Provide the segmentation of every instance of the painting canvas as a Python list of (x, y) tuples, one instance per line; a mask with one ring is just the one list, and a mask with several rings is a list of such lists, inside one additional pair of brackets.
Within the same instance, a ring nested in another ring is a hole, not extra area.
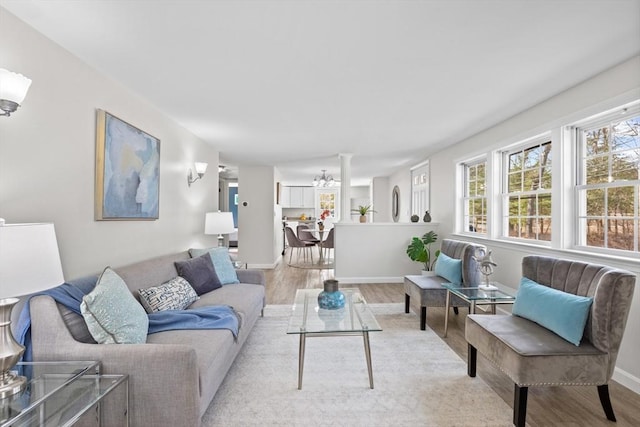
[(160, 140), (103, 110), (98, 110), (97, 125), (95, 215), (97, 220), (154, 220), (159, 218), (159, 179), (160, 157)]

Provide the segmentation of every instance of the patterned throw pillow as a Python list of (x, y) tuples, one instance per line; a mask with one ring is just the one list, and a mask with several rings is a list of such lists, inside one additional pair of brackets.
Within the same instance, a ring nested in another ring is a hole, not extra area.
[(148, 315), (132, 294), (122, 279), (111, 268), (107, 267), (100, 277), (93, 291), (83, 297), (81, 305), (81, 311), (90, 333), (99, 344), (123, 344), (146, 343), (148, 328)]
[(139, 290), (140, 300), (146, 311), (150, 313), (166, 310), (182, 310), (186, 308), (199, 298), (194, 289), (185, 278), (178, 276), (165, 283), (160, 285)]

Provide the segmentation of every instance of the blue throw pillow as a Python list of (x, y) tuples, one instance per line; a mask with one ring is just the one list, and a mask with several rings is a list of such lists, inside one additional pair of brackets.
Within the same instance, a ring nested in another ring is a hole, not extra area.
[(457, 285), (462, 285), (462, 260), (454, 259), (442, 253), (438, 257), (435, 266), (435, 274), (446, 279), (451, 283)]
[(96, 342), (103, 344), (137, 344), (146, 342), (148, 327), (148, 317), (146, 311), (135, 298), (123, 280), (111, 268), (107, 267), (99, 278), (94, 290), (84, 296), (80, 308), (89, 330)]
[(531, 320), (552, 331), (561, 337), (579, 347), (582, 338), (592, 302), (592, 298), (574, 295), (539, 284), (523, 276), (520, 284), (512, 310), (512, 314)]
[(224, 247), (213, 247), (215, 248), (203, 249), (190, 249), (189, 252), (192, 257), (196, 257), (208, 253), (210, 257), (219, 280), (222, 285), (240, 283), (236, 270), (232, 263), (228, 248)]

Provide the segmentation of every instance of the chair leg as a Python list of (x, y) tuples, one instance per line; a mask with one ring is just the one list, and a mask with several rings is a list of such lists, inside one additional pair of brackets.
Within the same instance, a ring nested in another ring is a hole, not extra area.
[(405, 294), (405, 313), (409, 313), (410, 311), (410, 296), (409, 294)]
[(453, 309), (455, 315), (458, 315), (459, 313), (458, 307), (456, 306), (454, 306)]
[(477, 349), (470, 344), (468, 344), (468, 376), (471, 377), (475, 377), (476, 375), (477, 357)]
[(607, 419), (611, 421), (616, 422), (616, 418), (611, 404), (608, 386), (607, 384), (597, 386), (599, 398)]
[(526, 413), (527, 400), (528, 392), (528, 387), (521, 387), (514, 383), (514, 399), (513, 420), (514, 426), (519, 427), (525, 427)]
[(424, 306), (421, 307), (420, 326), (420, 330), (426, 330), (426, 307)]

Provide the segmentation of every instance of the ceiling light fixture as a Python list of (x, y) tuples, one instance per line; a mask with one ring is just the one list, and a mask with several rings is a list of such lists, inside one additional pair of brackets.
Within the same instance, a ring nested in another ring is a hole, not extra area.
[(9, 71), (5, 69), (0, 69), (0, 116), (10, 116), (10, 114), (16, 111), (24, 99), (32, 82), (30, 79), (20, 74)]
[(314, 187), (330, 187), (334, 186), (335, 182), (332, 176), (326, 174), (326, 170), (322, 170), (322, 175), (320, 176), (316, 176), (313, 181), (312, 183)]

